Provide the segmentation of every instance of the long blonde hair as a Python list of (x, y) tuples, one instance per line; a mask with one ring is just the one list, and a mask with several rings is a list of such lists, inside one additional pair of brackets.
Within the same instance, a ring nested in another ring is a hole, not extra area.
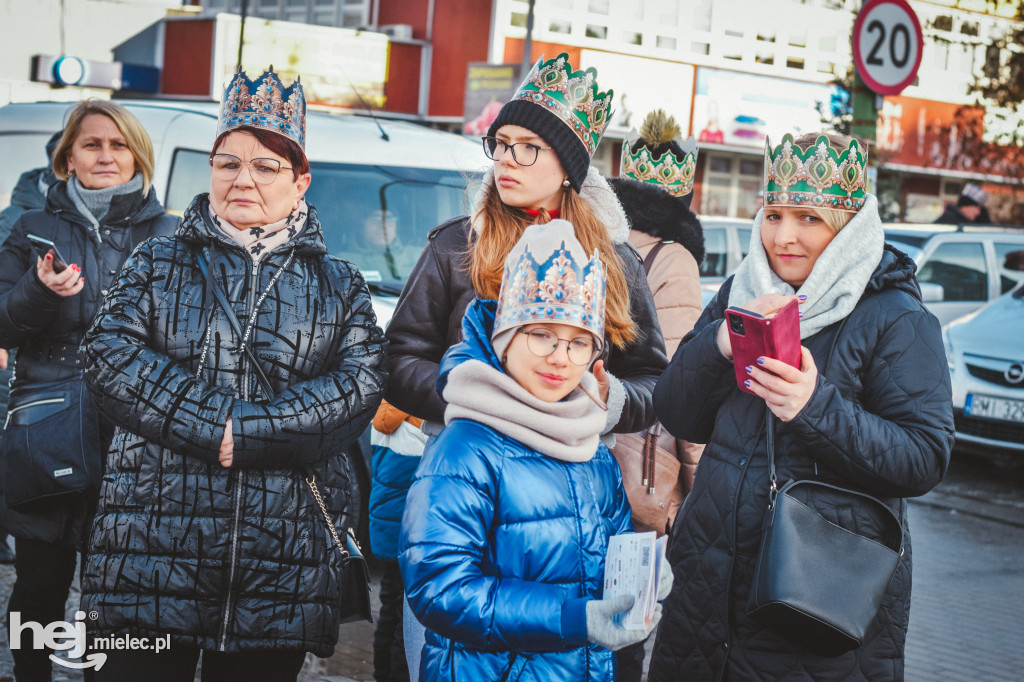
[[(506, 205), (492, 184), (486, 184), (480, 189), (484, 194), (479, 234), (470, 233), (469, 251), (471, 280), (478, 295), (484, 298), (498, 299), (505, 259), (530, 224), (547, 222), (552, 218), (542, 209), (539, 217), (532, 216), (524, 210)], [(630, 313), (629, 287), (607, 228), (598, 218), (593, 210), (577, 192), (568, 189), (563, 193), (559, 216), (573, 224), (577, 238), (588, 254), (599, 252), (607, 275), (606, 318), (606, 334), (614, 345), (623, 348), (638, 337), (638, 333)]]
[(63, 133), (53, 154), (52, 165), (55, 176), (61, 180), (67, 180), (69, 176), (68, 159), (73, 145), (80, 133), (84, 119), (91, 114), (101, 114), (112, 120), (122, 135), (135, 160), (136, 170), (142, 174), (143, 182), (143, 194), (148, 194), (152, 182), (155, 162), (152, 142), (146, 130), (135, 116), (119, 104), (105, 100), (92, 99), (81, 102), (69, 111)]

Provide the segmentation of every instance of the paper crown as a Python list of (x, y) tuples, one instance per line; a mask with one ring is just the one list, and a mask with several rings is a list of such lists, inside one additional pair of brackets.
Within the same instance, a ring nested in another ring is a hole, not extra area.
[(250, 80), (242, 70), (238, 71), (225, 92), (222, 102), (218, 124), (217, 135), (242, 127), (260, 128), (272, 131), (292, 140), (304, 149), (305, 133), (306, 104), (302, 87), (298, 78), (286, 89), (271, 65), (258, 79)]
[(794, 143), (793, 135), (786, 133), (778, 147), (772, 148), (770, 141), (766, 139), (764, 206), (799, 206), (857, 212), (865, 203), (865, 180), (866, 156), (856, 139), (851, 139), (847, 149), (838, 154), (830, 145), (829, 139), (823, 135), (818, 136), (813, 146), (804, 150)]
[(518, 89), (512, 99), (534, 102), (553, 112), (569, 126), (586, 147), (588, 154), (593, 155), (611, 117), (611, 107), (614, 91), (598, 92), (596, 81), (596, 70), (590, 67), (584, 71), (573, 71), (568, 61), (568, 53), (563, 53), (551, 60), (545, 62), (542, 57), (534, 66)]
[(604, 270), (598, 252), (589, 259), (575, 235), (573, 226), (566, 220), (554, 220), (546, 224), (529, 226), (506, 259), (492, 338), (506, 330), (539, 322), (551, 322), (576, 326), (591, 332), (599, 339), (604, 339), (606, 282)]
[[(656, 184), (673, 196), (682, 197), (692, 193), (696, 167), (697, 147), (693, 135), (683, 142), (680, 133), (680, 128), (673, 118), (659, 109), (647, 115), (639, 133), (632, 129), (623, 143), (621, 166), (621, 174), (638, 181)], [(660, 148), (661, 155), (654, 156)]]

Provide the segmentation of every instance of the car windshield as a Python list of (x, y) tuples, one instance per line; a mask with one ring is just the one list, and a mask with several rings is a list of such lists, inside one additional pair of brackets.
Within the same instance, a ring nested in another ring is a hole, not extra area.
[(429, 230), (450, 218), (467, 213), (467, 177), (462, 172), (433, 169), (311, 162), (312, 182), (306, 196), (309, 203), (317, 209), (329, 252), (353, 263), (360, 269), (371, 288), (383, 293), (399, 293), (426, 243)]

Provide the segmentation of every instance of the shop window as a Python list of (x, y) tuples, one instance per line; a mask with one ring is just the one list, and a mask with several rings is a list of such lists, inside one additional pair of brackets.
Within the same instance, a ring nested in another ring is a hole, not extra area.
[(589, 0), (589, 11), (594, 14), (607, 15), (609, 14), (610, 0)]
[(662, 49), (675, 50), (676, 48), (677, 42), (675, 38), (666, 36), (657, 36), (656, 41), (656, 46)]
[(590, 38), (602, 39), (603, 40), (607, 38), (607, 27), (594, 25), (587, 25), (586, 30), (586, 36)]
[(571, 22), (567, 21), (556, 20), (550, 22), (548, 28), (549, 32), (555, 33), (568, 34), (572, 33), (572, 27)]
[(699, 42), (691, 42), (691, 52), (695, 54), (702, 55), (709, 55), (709, 43)]
[(638, 45), (642, 45), (642, 34), (638, 32), (626, 31), (623, 35), (623, 41), (627, 44)]

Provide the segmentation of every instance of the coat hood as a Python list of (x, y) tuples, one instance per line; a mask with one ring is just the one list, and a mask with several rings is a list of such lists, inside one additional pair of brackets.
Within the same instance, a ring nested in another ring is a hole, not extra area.
[(505, 371), (493, 349), (490, 339), (494, 324), (497, 302), (492, 300), (476, 299), (468, 307), (462, 322), (462, 342), (450, 347), (442, 359), (439, 370), (437, 384), (437, 392), (442, 395), (447, 384), (449, 374), (456, 367), (468, 360), (478, 360), (501, 372)]
[(915, 275), (917, 267), (913, 260), (906, 254), (889, 244), (885, 244), (883, 254), (878, 266), (872, 274), (864, 294), (877, 292), (887, 289), (895, 289), (905, 291), (918, 300), (922, 299), (920, 288)]
[(674, 241), (683, 245), (700, 265), (705, 257), (705, 250), (702, 226), (696, 215), (680, 198), (676, 198), (654, 185), (622, 177), (608, 179), (608, 184), (615, 193), (628, 219), (630, 226), (634, 229), (665, 241)]
[[(231, 240), (209, 221), (209, 193), (203, 193), (194, 198), (185, 212), (176, 234), (185, 242), (203, 246), (219, 243), (234, 248), (240, 248), (237, 243)], [(306, 224), (295, 237), (288, 241), (285, 246), (295, 249), (296, 256), (314, 256), (328, 253), (315, 206), (307, 204), (309, 210)]]

